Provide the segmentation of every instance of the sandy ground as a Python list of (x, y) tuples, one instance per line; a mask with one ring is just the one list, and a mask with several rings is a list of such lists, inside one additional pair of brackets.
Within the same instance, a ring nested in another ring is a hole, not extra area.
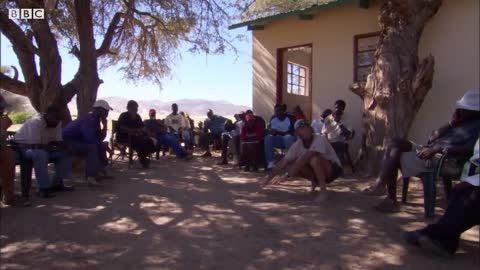
[(463, 269), (480, 269), (480, 254), (478, 228), (474, 228), (463, 235), (460, 251), (453, 260), (442, 259), (405, 245), (401, 237), (403, 230), (424, 227), (421, 188), (416, 184), (412, 185), (410, 195), (411, 203), (403, 208), (401, 213), (390, 215), (376, 213), (371, 209), (380, 199), (367, 197), (358, 192), (368, 183), (355, 179), (342, 179), (332, 184), (330, 200), (323, 204), (315, 203), (307, 192), (308, 182), (299, 181), (262, 190), (257, 183), (262, 174), (246, 173), (234, 169), (215, 166), (215, 159), (203, 160), (197, 158), (191, 163), (177, 161), (170, 156), (153, 163), (153, 168), (147, 171), (128, 169), (125, 163), (117, 163), (113, 170), (116, 180), (107, 181), (103, 188), (89, 189), (84, 182), (76, 182), (77, 190), (72, 193), (59, 194), (56, 198), (48, 200), (33, 198), (34, 206), (26, 209), (2, 208), (0, 228), (1, 248), (0, 269), (260, 269)]

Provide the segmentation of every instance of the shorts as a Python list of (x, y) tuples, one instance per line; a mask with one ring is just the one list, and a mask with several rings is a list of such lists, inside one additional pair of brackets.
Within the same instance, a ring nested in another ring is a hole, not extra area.
[(338, 178), (342, 176), (343, 176), (343, 168), (335, 162), (331, 161), (330, 160), (331, 167), (331, 171), (330, 176), (331, 177), (327, 178), (326, 183), (331, 183)]

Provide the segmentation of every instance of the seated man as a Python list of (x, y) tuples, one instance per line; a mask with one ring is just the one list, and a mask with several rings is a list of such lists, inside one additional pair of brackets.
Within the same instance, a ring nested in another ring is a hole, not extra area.
[(297, 105), (294, 109), (294, 117), (296, 121), (301, 120), (307, 120), (307, 118), (303, 111), (299, 105)]
[(292, 146), (296, 139), (293, 135), (294, 131), (294, 120), (287, 116), (284, 105), (277, 104), (274, 109), (275, 110), (275, 114), (270, 121), (269, 129), (268, 134), (265, 138), (265, 142), (264, 146), (265, 156), (267, 164), (267, 169), (272, 169), (274, 165), (275, 157), (275, 153), (274, 155), (275, 148), (288, 149)]
[(180, 138), (182, 138), (189, 145), (191, 140), (189, 132), (190, 126), (190, 122), (185, 118), (184, 114), (179, 113), (178, 110), (178, 105), (176, 104), (172, 104), (172, 113), (166, 117), (165, 122), (165, 124), (171, 133), (176, 135)]
[[(311, 181), (311, 190), (313, 194), (317, 186), (320, 186), (320, 192), (315, 200), (324, 201), (327, 199), (327, 193), (326, 184), (330, 183), (343, 174), (343, 170), (340, 162), (333, 148), (323, 136), (314, 134), (309, 122), (305, 120), (298, 120), (295, 125), (296, 134), (299, 138), (288, 151), (286, 155), (274, 168), (271, 175), (263, 185), (267, 185), (271, 183), (275, 184), (286, 180), (290, 177), (302, 177)], [(280, 175), (288, 166), (289, 167), (285, 176), (275, 177)]]
[(401, 169), (403, 177), (419, 176), (421, 173), (432, 172), (438, 163), (439, 159), (436, 154), (445, 153), (467, 155), (471, 152), (480, 132), (480, 110), (479, 106), (480, 94), (480, 90), (477, 89), (466, 93), (462, 99), (457, 102), (456, 109), (449, 123), (440, 129), (433, 132), (425, 146), (417, 145), (404, 139), (394, 138), (386, 150), (385, 153), (381, 171), (375, 185), (365, 190), (366, 193), (372, 195), (383, 195), (387, 186), (388, 192), (388, 196), (382, 203), (377, 206), (377, 210), (384, 212), (393, 212), (399, 210), (396, 193), (397, 179), (398, 170)]
[[(32, 161), (39, 189), (37, 195), (43, 198), (50, 198), (54, 197), (51, 191), (72, 191), (73, 187), (64, 186), (63, 179), (70, 176), (72, 167), (71, 161), (65, 151), (65, 146), (63, 142), (60, 118), (60, 112), (58, 108), (50, 105), (45, 113), (34, 117), (26, 121), (15, 135), (12, 140), (20, 150), (23, 157)], [(52, 184), (50, 182), (48, 172), (48, 165), (49, 161), (54, 162), (55, 166), (55, 176)], [(25, 197), (28, 197), (28, 194), (21, 194)]]
[(173, 134), (169, 134), (166, 127), (159, 122), (156, 118), (156, 111), (152, 108), (149, 113), (150, 119), (145, 121), (145, 130), (149, 135), (151, 137), (157, 139), (157, 146), (161, 145), (165, 145), (171, 148), (176, 154), (177, 158), (184, 159), (189, 159), (190, 157), (182, 147), (178, 138), (178, 137)]
[(210, 144), (216, 141), (220, 141), (222, 134), (224, 131), (224, 126), (227, 119), (222, 116), (215, 115), (211, 109), (207, 113), (207, 119), (204, 121), (203, 126), (204, 131), (200, 138), (200, 147), (206, 151), (201, 157), (211, 157)]
[(259, 161), (260, 156), (261, 158), (260, 150), (260, 143), (264, 136), (264, 130), (265, 130), (257, 120), (253, 114), (250, 113), (245, 115), (245, 124), (243, 124), (241, 129), (240, 140), (242, 149), (241, 154), (241, 164), (245, 164), (245, 171), (250, 171), (251, 167), (253, 171), (258, 171)]
[(116, 138), (117, 142), (124, 144), (130, 144), (137, 153), (140, 162), (144, 168), (149, 168), (150, 163), (149, 154), (154, 152), (155, 150), (154, 142), (153, 141), (144, 130), (144, 124), (141, 117), (138, 113), (138, 102), (131, 100), (127, 104), (127, 112), (122, 113), (119, 117), (117, 125), (117, 131)]
[(346, 151), (345, 146), (345, 141), (350, 137), (352, 133), (349, 129), (348, 115), (345, 112), (346, 105), (345, 101), (341, 100), (337, 100), (334, 105), (334, 110), (332, 114), (325, 118), (324, 124), (322, 130), (322, 134), (326, 136), (328, 140), (337, 153), (342, 153)]
[(104, 143), (107, 133), (107, 118), (110, 110), (113, 110), (107, 102), (103, 100), (98, 100), (94, 103), (92, 112), (84, 115), (66, 125), (63, 130), (63, 138), (70, 152), (75, 155), (86, 156), (86, 173), (87, 181), (89, 185), (97, 186), (100, 185), (97, 180), (112, 178), (106, 174), (105, 168), (108, 164), (107, 153), (108, 146)]
[(321, 134), (326, 118), (332, 114), (332, 110), (328, 109), (326, 109), (322, 114), (320, 118), (321, 119), (317, 119), (313, 120), (311, 125), (314, 130), (314, 133), (317, 134)]
[(453, 191), (446, 210), (443, 216), (435, 223), (431, 224), (420, 230), (405, 233), (403, 238), (410, 244), (435, 253), (445, 257), (450, 257), (457, 251), (459, 244), (459, 240), (462, 233), (476, 225), (480, 225), (480, 182), (479, 184), (480, 174), (479, 168), (480, 158), (479, 149), (480, 139), (475, 146), (475, 152), (471, 159), (471, 164), (473, 167), (473, 173), (466, 173), (462, 178), (462, 182), (454, 187)]

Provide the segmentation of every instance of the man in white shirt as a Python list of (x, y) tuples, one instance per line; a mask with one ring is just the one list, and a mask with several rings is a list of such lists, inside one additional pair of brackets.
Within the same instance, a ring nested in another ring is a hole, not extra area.
[[(39, 189), (38, 195), (43, 198), (50, 198), (54, 197), (51, 191), (72, 191), (73, 187), (64, 186), (63, 179), (69, 177), (71, 172), (71, 159), (65, 154), (62, 133), (62, 129), (60, 119), (60, 112), (58, 108), (52, 106), (47, 109), (45, 114), (36, 116), (26, 121), (20, 129), (15, 135), (12, 140), (19, 148), (23, 157), (32, 161)], [(55, 177), (52, 184), (50, 184), (47, 167), (49, 162), (55, 163)], [(22, 194), (24, 197), (28, 194)]]
[(186, 120), (184, 116), (178, 113), (178, 105), (176, 104), (172, 104), (172, 113), (166, 117), (165, 122), (165, 124), (169, 129), (171, 133), (181, 134), (181, 130), (184, 129), (189, 129), (190, 127), (189, 121)]
[(314, 130), (314, 133), (317, 134), (321, 134), (322, 130), (324, 126), (325, 119), (332, 114), (332, 110), (328, 109), (326, 109), (322, 114), (320, 118), (321, 119), (317, 119), (313, 120), (311, 125)]
[(265, 138), (264, 149), (265, 153), (265, 157), (267, 164), (267, 169), (271, 170), (274, 166), (275, 154), (274, 155), (275, 148), (285, 149), (288, 150), (293, 144), (296, 140), (295, 136), (293, 135), (294, 131), (294, 119), (288, 116), (283, 105), (277, 104), (274, 109), (275, 110), (275, 114), (270, 121), (269, 129), (268, 134)]
[[(322, 202), (327, 199), (327, 193), (326, 184), (330, 183), (343, 174), (343, 170), (340, 162), (333, 148), (323, 136), (314, 134), (309, 122), (306, 120), (298, 120), (295, 125), (295, 132), (299, 139), (292, 146), (288, 151), (286, 155), (273, 169), (271, 175), (264, 184), (265, 185), (272, 183), (276, 184), (287, 180), (291, 177), (302, 177), (311, 181), (312, 185), (311, 191), (314, 193), (317, 186), (320, 186), (320, 192), (315, 200)], [(277, 177), (288, 167), (287, 173), (282, 176)]]
[(332, 114), (325, 119), (323, 128), (322, 129), (322, 134), (326, 136), (328, 140), (332, 145), (334, 149), (338, 152), (343, 152), (344, 150), (345, 141), (351, 136), (352, 132), (349, 128), (348, 116), (345, 113), (346, 103), (342, 100), (337, 100), (335, 103), (335, 108)]
[(470, 164), (465, 167), (466, 171), (462, 176), (462, 182), (455, 186), (449, 199), (447, 208), (443, 216), (435, 223), (431, 224), (420, 230), (408, 232), (404, 234), (404, 239), (410, 244), (444, 257), (452, 257), (457, 250), (459, 245), (459, 240), (462, 233), (475, 226), (480, 224), (480, 187), (479, 183), (480, 175), (479, 165), (480, 161), (480, 139), (476, 144), (474, 154), (470, 160)]

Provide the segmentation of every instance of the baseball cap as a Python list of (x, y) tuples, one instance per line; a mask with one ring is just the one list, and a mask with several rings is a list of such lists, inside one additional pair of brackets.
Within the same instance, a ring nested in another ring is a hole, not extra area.
[(456, 107), (457, 109), (461, 109), (473, 111), (480, 111), (480, 89), (475, 89), (468, 91), (461, 99), (456, 102)]
[(156, 110), (154, 109), (150, 109), (149, 111), (149, 115), (154, 114), (156, 114)]
[(309, 121), (305, 120), (306, 119), (303, 119), (296, 121), (294, 126), (295, 130), (299, 130), (298, 129), (306, 126), (310, 127), (310, 125)]
[(113, 110), (113, 108), (109, 105), (107, 101), (103, 100), (98, 100), (94, 103), (93, 107), (96, 108), (103, 108), (107, 110)]

